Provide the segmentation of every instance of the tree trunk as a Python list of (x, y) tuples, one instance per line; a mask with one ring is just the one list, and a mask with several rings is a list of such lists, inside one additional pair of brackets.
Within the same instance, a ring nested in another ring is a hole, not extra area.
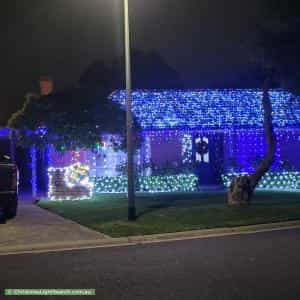
[(272, 109), (269, 96), (269, 80), (266, 80), (263, 91), (263, 98), (262, 100), (264, 112), (264, 129), (267, 147), (267, 151), (266, 155), (258, 167), (253, 174), (236, 177), (231, 183), (228, 193), (228, 204), (233, 205), (239, 206), (245, 204), (249, 204), (251, 200), (254, 191), (257, 185), (261, 179), (270, 168), (273, 163), (275, 158), (276, 142), (275, 134), (273, 129), (272, 120)]

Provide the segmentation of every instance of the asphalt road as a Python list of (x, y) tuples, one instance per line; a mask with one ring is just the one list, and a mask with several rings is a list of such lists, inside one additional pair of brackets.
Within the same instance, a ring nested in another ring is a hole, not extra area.
[[(0, 288), (96, 288), (97, 292), (95, 299), (152, 299), (176, 299), (184, 300), (193, 299), (202, 300), (209, 299), (213, 300), (224, 299), (233, 300), (256, 299), (300, 300), (300, 229), (294, 229), (255, 234), (181, 241), (143, 245), (50, 253), (0, 256)], [(44, 297), (44, 299), (58, 299), (54, 297)], [(66, 296), (62, 299), (71, 299)]]

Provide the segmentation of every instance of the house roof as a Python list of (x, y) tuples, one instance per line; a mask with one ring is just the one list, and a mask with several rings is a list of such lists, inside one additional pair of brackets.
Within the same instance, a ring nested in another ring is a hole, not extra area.
[[(262, 95), (262, 90), (246, 89), (208, 89), (204, 90), (136, 90), (132, 92), (133, 102), (133, 112), (144, 130), (170, 129), (204, 129), (209, 130), (224, 129), (263, 128), (263, 122)], [(300, 127), (300, 98), (288, 92), (280, 90), (270, 90), (270, 97), (273, 110), (273, 123), (275, 128)], [(113, 93), (111, 97), (113, 101), (117, 102), (124, 106), (126, 94), (124, 90), (120, 90)]]

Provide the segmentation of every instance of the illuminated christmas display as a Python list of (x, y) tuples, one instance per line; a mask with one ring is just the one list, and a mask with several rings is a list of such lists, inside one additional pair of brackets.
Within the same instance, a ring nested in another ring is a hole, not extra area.
[(36, 197), (37, 195), (37, 188), (38, 190), (37, 183), (37, 152), (35, 146), (32, 146), (30, 149), (30, 159), (31, 163), (30, 167), (31, 171), (31, 179), (32, 193), (33, 197)]
[[(148, 192), (152, 193), (159, 192), (192, 192), (197, 190), (197, 182), (198, 180), (196, 176), (191, 174), (189, 175), (181, 174), (183, 175), (163, 176), (147, 176), (139, 177), (137, 185), (136, 190), (140, 192)], [(123, 193), (127, 191), (127, 177), (101, 177), (95, 178), (94, 189), (94, 193)]]
[[(236, 89), (232, 90), (227, 89), (223, 90), (197, 90), (191, 91), (181, 90), (151, 91), (147, 90), (133, 91), (133, 111), (143, 129), (147, 130), (160, 129), (222, 129), (263, 128), (263, 119), (261, 99), (262, 99), (262, 91), (249, 89)], [(277, 90), (272, 90), (270, 95), (273, 111), (273, 121), (275, 128), (299, 127), (300, 121), (300, 113), (299, 98), (288, 92)], [(125, 91), (117, 91), (110, 97), (115, 101), (125, 106)]]
[[(287, 191), (292, 190), (300, 190), (300, 172), (283, 172), (279, 173), (268, 173), (263, 177), (261, 181), (258, 185), (258, 189), (269, 190), (283, 190)], [(226, 175), (221, 176), (223, 177), (224, 185), (229, 188), (230, 182), (231, 184), (233, 178), (240, 175), (247, 174), (245, 173), (230, 173)]]
[(192, 161), (192, 145), (193, 147), (192, 140), (192, 136), (189, 134), (185, 134), (182, 139), (182, 162), (185, 164), (191, 163)]
[(93, 184), (90, 180), (89, 173), (90, 171), (88, 166), (77, 163), (68, 167), (62, 168), (49, 168), (48, 172), (49, 178), (49, 189), (48, 196), (50, 200), (76, 200), (87, 199), (91, 198), (93, 191)]
[[(135, 157), (138, 175), (137, 190), (147, 192), (196, 191), (199, 185), (213, 185), (224, 184), (226, 187), (234, 175), (253, 172), (265, 154), (266, 148), (263, 125), (262, 90), (240, 89), (228, 90), (167, 90), (163, 91), (147, 90), (133, 91), (133, 111), (142, 128), (142, 144)], [(300, 99), (289, 92), (278, 90), (271, 90), (270, 95), (273, 111), (273, 123), (277, 141), (276, 158), (271, 170), (260, 183), (259, 188), (272, 189), (299, 190), (300, 154)], [(95, 185), (88, 187), (96, 193), (126, 192), (126, 154), (120, 150), (116, 151), (110, 141), (118, 139), (107, 134), (91, 151), (84, 151), (59, 153), (51, 150), (51, 158), (52, 174), (55, 169), (63, 169), (67, 187), (76, 181), (83, 183), (81, 179), (82, 175)], [(112, 100), (124, 106), (125, 102), (125, 91), (116, 91), (110, 96)], [(76, 168), (76, 162), (89, 167), (89, 174), (83, 169)]]

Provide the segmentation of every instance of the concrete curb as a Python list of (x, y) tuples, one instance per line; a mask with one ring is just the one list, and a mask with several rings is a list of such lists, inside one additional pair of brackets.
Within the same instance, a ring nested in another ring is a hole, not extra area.
[(161, 234), (115, 238), (110, 237), (92, 240), (84, 240), (73, 242), (59, 242), (51, 243), (35, 244), (28, 246), (9, 246), (0, 248), (0, 256), (7, 255), (12, 255), (34, 253), (41, 253), (88, 249), (127, 246), (143, 244), (167, 242), (193, 239), (208, 238), (246, 234), (250, 234), (275, 231), (279, 230), (298, 229), (300, 228), (300, 220), (292, 221), (273, 223), (253, 225), (228, 228), (220, 228), (197, 230), (171, 233)]

